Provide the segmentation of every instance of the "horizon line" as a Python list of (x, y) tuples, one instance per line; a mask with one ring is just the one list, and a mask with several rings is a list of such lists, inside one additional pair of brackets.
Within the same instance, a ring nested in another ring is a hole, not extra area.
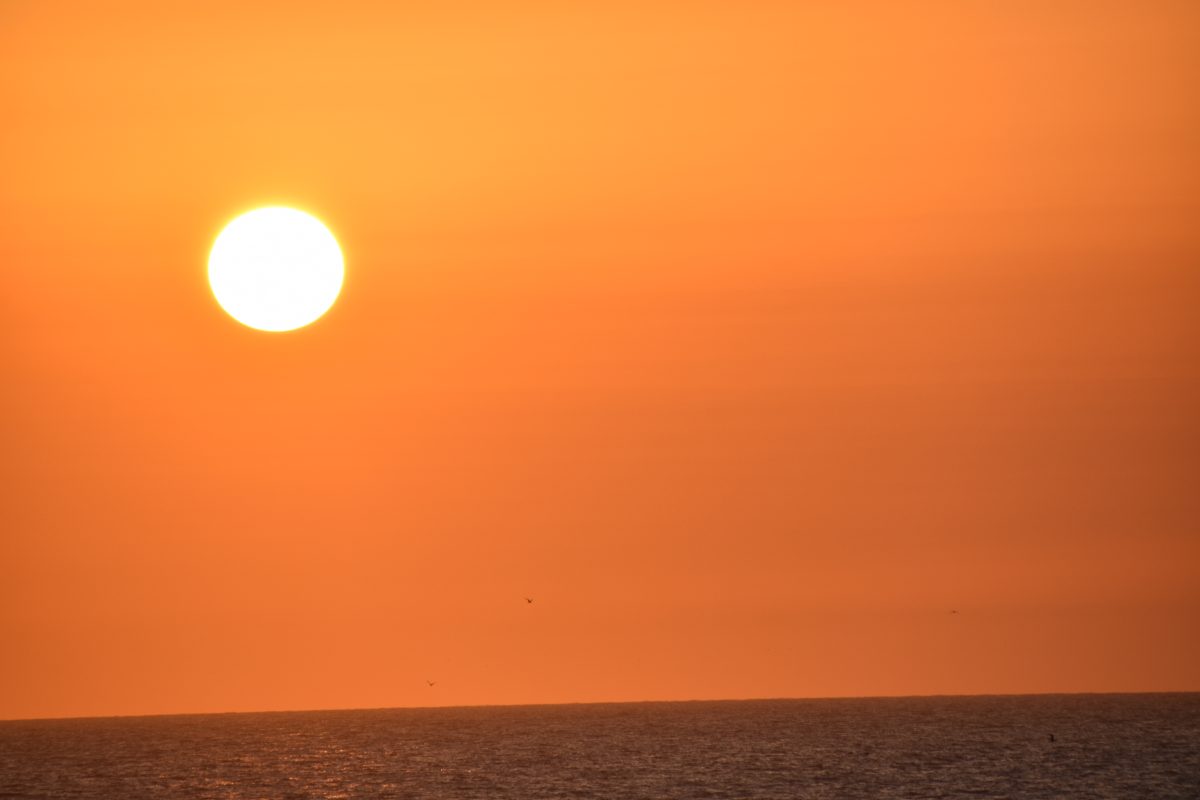
[(561, 707), (578, 706), (767, 702), (790, 701), (794, 702), (844, 700), (875, 700), (1003, 697), (1007, 698), (1157, 695), (1177, 695), (1200, 694), (1200, 689), (1184, 690), (1106, 691), (1012, 692), (951, 693), (879, 695), (778, 696), (766, 697), (660, 699), (526, 703), (390, 706), (337, 707), (294, 709), (273, 709), (125, 714), (0, 718), (0, 723), (125, 719), (145, 719), (165, 717), (224, 716), (244, 714), (290, 714), (386, 711)]

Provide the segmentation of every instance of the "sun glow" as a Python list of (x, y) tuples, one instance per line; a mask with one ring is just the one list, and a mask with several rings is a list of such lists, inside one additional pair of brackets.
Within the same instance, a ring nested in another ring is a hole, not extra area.
[(343, 257), (334, 235), (318, 220), (309, 214), (287, 207), (266, 207), (245, 213), (230, 222), (217, 237), (209, 256), (208, 279), (217, 302), (232, 317), (246, 326), (265, 331), (289, 331), (312, 323), (328, 311), (339, 295), (344, 277)]

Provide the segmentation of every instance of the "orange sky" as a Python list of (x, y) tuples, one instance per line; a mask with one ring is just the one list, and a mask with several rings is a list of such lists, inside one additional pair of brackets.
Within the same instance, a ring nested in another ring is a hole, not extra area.
[[(1200, 689), (1200, 79), (1200, 6), (1192, 2), (564, 3), (60, 3), (11, 0), (0, 5), (0, 436), (0, 718), (260, 709), (823, 695)], [(340, 238), (349, 270), (340, 302), (311, 328), (274, 336), (239, 326), (216, 307), (204, 279), (207, 249), (225, 221), (250, 207), (283, 203), (317, 214)]]

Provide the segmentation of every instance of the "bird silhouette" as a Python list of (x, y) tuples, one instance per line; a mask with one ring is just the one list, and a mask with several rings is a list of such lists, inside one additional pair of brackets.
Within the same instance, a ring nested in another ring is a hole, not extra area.
[(952, 609), (950, 612), (950, 614), (955, 614), (955, 615), (959, 613), (956, 609)]
[(528, 597), (524, 598), (527, 603), (527, 604), (531, 604), (534, 602), (532, 598)]
[(428, 680), (426, 681), (429, 687), (433, 687), (436, 683), (436, 681), (430, 681)]

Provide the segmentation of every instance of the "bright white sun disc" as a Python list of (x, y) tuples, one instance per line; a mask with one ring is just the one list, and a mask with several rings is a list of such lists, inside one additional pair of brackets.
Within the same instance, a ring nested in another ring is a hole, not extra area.
[(344, 279), (344, 264), (341, 251), (331, 232), (315, 217), (291, 208), (269, 207), (250, 211), (234, 219), (219, 234), (209, 255), (208, 278), (215, 298), (223, 309), (242, 324), (264, 331), (288, 331), (307, 325), (322, 316), (337, 299)]

